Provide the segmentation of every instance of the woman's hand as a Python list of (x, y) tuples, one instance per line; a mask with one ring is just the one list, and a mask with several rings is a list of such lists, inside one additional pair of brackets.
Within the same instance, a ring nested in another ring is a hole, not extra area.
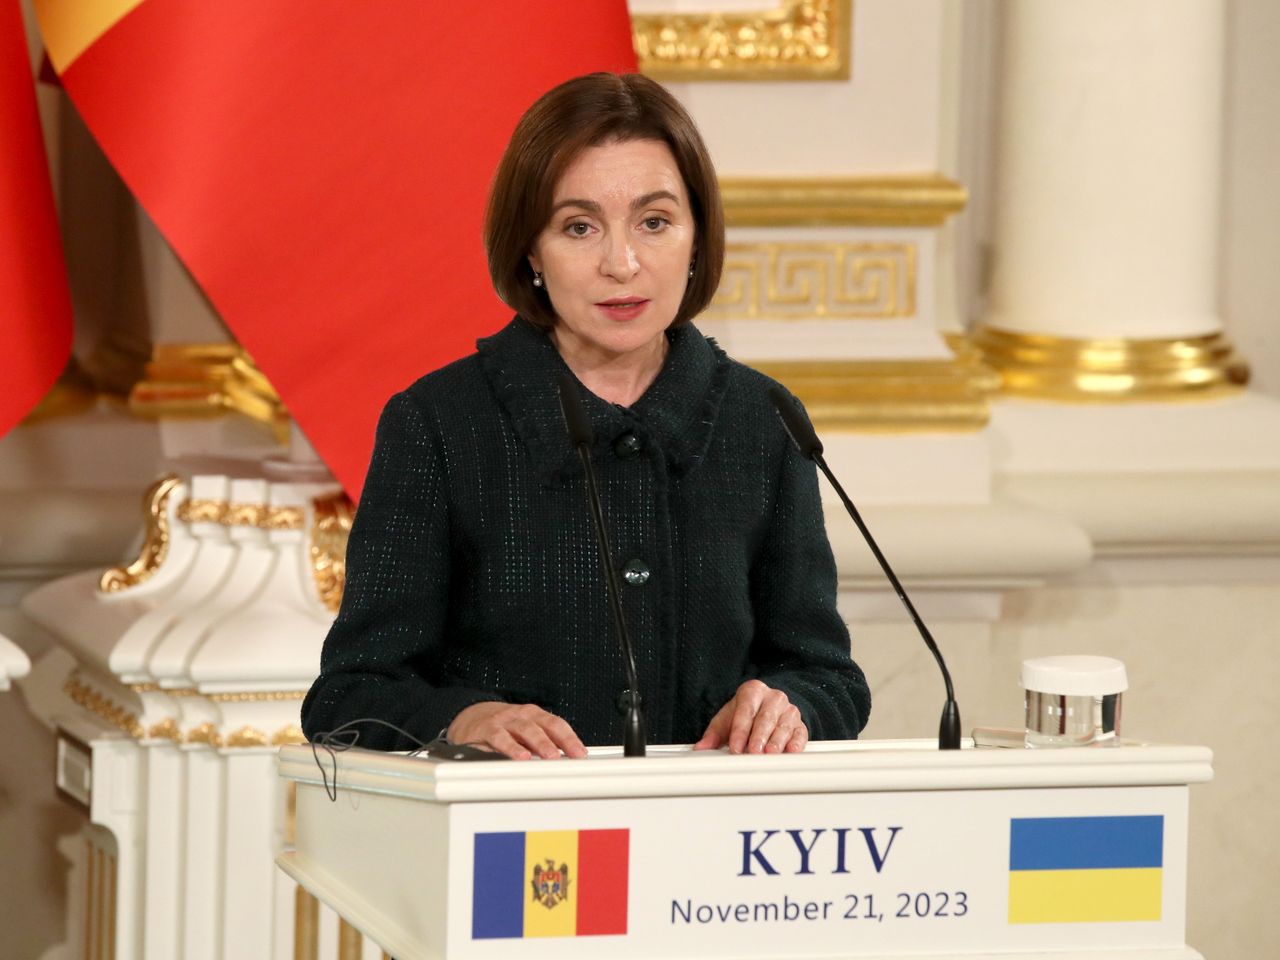
[(503, 702), (481, 702), (470, 705), (459, 712), (447, 729), (447, 737), (451, 743), (483, 744), (514, 759), (527, 760), (536, 755), (544, 759), (554, 759), (564, 755), (575, 758), (583, 758), (588, 754), (582, 742), (566, 721), (532, 704), (511, 704)]
[(727, 744), (731, 753), (764, 753), (801, 752), (808, 741), (808, 730), (802, 720), (800, 712), (783, 691), (773, 688), (754, 678), (740, 685), (733, 698), (718, 711), (700, 740), (692, 746), (694, 750), (715, 749)]

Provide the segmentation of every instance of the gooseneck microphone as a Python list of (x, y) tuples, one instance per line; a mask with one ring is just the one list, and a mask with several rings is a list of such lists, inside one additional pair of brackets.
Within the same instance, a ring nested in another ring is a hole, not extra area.
[(813, 428), (796, 403), (784, 390), (774, 386), (769, 389), (769, 395), (790, 437), (804, 457), (814, 461), (832, 484), (848, 513), (856, 525), (937, 662), (942, 673), (946, 690), (946, 699), (939, 726), (939, 750), (960, 749), (961, 727), (958, 705), (955, 699), (951, 677), (940, 650), (855, 507), (823, 458), (823, 447)]
[(629, 688), (623, 734), (624, 755), (628, 757), (642, 757), (646, 755), (646, 725), (634, 654), (621, 603), (617, 573), (613, 561), (590, 453), (594, 438), (590, 422), (582, 403), (576, 380), (569, 373), (562, 373), (558, 379), (559, 399), (571, 442), (575, 448), (583, 465), (589, 506), (599, 548), (609, 601), (613, 612), (618, 637), (623, 652)]

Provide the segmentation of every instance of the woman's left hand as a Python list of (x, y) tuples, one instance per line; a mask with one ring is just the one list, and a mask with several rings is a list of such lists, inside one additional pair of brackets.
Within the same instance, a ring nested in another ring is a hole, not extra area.
[(718, 711), (700, 740), (692, 746), (694, 750), (715, 749), (727, 744), (731, 753), (764, 753), (801, 752), (808, 741), (808, 731), (797, 708), (783, 691), (770, 687), (760, 680), (752, 679), (740, 685), (733, 698)]

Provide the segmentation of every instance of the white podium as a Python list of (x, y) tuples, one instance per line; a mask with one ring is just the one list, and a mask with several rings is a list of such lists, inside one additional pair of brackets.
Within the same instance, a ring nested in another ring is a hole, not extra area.
[(797, 756), (735, 756), (662, 746), (635, 760), (598, 748), (586, 760), (456, 763), (357, 750), (318, 755), (337, 800), (331, 799), (310, 745), (286, 746), (280, 752), (281, 775), (297, 785), (296, 849), (278, 860), (282, 869), (398, 960), (446, 958), (963, 957), (1189, 960), (1202, 956), (1185, 944), (1188, 785), (1211, 779), (1211, 751), (1202, 747), (1141, 745), (1045, 750), (973, 748), (943, 754), (927, 741), (817, 742)]

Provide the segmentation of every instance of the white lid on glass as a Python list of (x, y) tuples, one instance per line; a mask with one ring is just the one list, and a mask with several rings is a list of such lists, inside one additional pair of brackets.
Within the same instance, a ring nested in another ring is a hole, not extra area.
[(1086, 655), (1066, 655), (1023, 660), (1021, 668), (1021, 682), (1025, 690), (1064, 696), (1104, 696), (1125, 691), (1128, 685), (1124, 662), (1114, 658)]

